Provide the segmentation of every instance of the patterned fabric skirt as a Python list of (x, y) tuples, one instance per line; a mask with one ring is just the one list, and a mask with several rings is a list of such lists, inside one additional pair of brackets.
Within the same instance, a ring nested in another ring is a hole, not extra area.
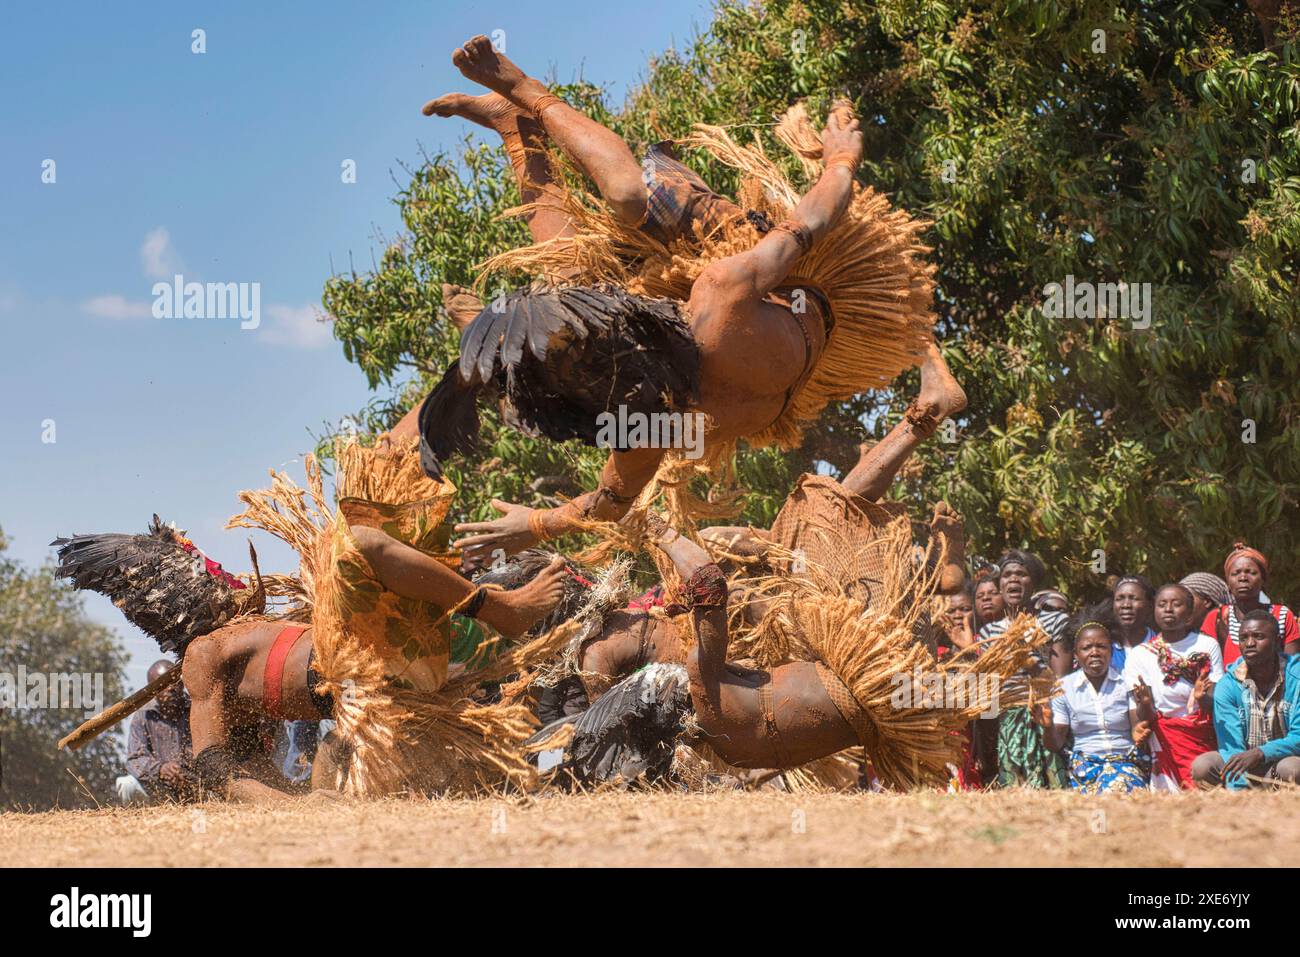
[(1043, 730), (1032, 718), (1028, 709), (1023, 706), (1005, 710), (999, 718), (997, 748), (999, 785), (1003, 787), (1022, 786), (1037, 788), (1066, 788), (1068, 777), (1064, 761), (1060, 754), (1048, 750), (1043, 738)]
[(1084, 793), (1126, 793), (1130, 791), (1144, 789), (1148, 786), (1151, 761), (1145, 754), (1132, 750), (1124, 754), (1091, 755), (1076, 751), (1072, 752), (1069, 767), (1071, 788)]

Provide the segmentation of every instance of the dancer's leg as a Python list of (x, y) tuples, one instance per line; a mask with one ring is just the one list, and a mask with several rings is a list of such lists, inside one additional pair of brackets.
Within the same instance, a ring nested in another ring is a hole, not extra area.
[(553, 97), (539, 81), (528, 76), (503, 54), (496, 52), (488, 38), (481, 35), (471, 39), (452, 54), (453, 64), (468, 78), (495, 91), (532, 116), (538, 114), (546, 132), (573, 162), (596, 183), (601, 195), (625, 223), (638, 224), (643, 220), (646, 210), (647, 190), (642, 178), (642, 169), (625, 142), (615, 133)]
[(534, 118), (497, 92), (475, 97), (452, 92), (430, 101), (422, 109), (425, 115), (458, 116), (495, 131), (501, 136), (512, 166), (524, 204), (534, 207), (525, 217), (534, 241), (541, 242), (574, 234), (574, 229), (560, 201), (555, 176), (545, 149), (545, 131)]
[(909, 406), (904, 421), (895, 426), (884, 439), (864, 451), (859, 461), (841, 482), (849, 491), (869, 501), (876, 501), (884, 495), (899, 470), (917, 447), (934, 432), (943, 419), (960, 411), (967, 405), (965, 395), (946, 365), (936, 343), (931, 343), (921, 367), (921, 392), (916, 401)]

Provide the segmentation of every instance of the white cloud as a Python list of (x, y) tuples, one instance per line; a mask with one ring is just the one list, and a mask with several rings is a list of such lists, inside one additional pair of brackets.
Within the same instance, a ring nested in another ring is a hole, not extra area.
[(159, 226), (146, 235), (140, 250), (141, 260), (145, 275), (152, 279), (169, 279), (182, 270), (180, 257), (171, 243), (170, 235), (165, 227)]
[(303, 306), (271, 305), (266, 308), (266, 319), (258, 332), (267, 343), (305, 349), (321, 348), (332, 341), (331, 322), (314, 306)]
[(99, 317), (117, 320), (148, 318), (152, 317), (152, 307), (149, 301), (130, 301), (118, 294), (104, 294), (85, 301), (80, 305), (83, 312)]

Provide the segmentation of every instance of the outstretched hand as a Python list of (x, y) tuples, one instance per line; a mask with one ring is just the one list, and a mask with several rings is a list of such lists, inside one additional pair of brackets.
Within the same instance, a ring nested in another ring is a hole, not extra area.
[(529, 515), (533, 510), (529, 507), (493, 499), (491, 505), (503, 515), (494, 521), (457, 524), (453, 529), (458, 533), (471, 533), (453, 542), (453, 546), (463, 550), (462, 565), (468, 570), (491, 564), (494, 559), (516, 553), (536, 543), (537, 539), (529, 528)]
[(863, 137), (858, 119), (854, 116), (851, 106), (845, 101), (839, 101), (832, 109), (828, 117), (826, 127), (822, 133), (823, 161), (827, 168), (832, 160), (841, 157), (849, 159), (855, 167), (860, 161), (863, 151)]

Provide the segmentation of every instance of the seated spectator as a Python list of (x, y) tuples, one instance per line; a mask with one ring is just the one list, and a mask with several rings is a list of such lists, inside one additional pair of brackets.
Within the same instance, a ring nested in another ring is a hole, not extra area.
[(1110, 629), (1092, 609), (1073, 630), (1073, 655), (1080, 667), (1060, 680), (1061, 693), (1051, 701), (1051, 725), (1047, 730), (1048, 745), (1057, 752), (1065, 747), (1069, 736), (1074, 735), (1069, 760), (1070, 786), (1085, 793), (1122, 793), (1147, 787), (1151, 760), (1141, 749), (1149, 733), (1149, 726), (1140, 721), (1121, 675), (1111, 666), (1113, 641)]
[[(129, 774), (117, 779), (116, 789), (122, 803), (178, 800), (186, 795), (192, 783), (187, 767), (192, 758), (189, 716), (190, 704), (182, 682), (176, 681), (160, 694), (151, 706), (136, 712), (129, 730), (127, 765)], [(164, 659), (150, 667), (147, 677), (150, 683), (175, 668), (174, 663)]]
[(1191, 627), (1193, 598), (1186, 586), (1171, 583), (1161, 587), (1155, 596), (1155, 621), (1160, 633), (1129, 651), (1123, 674), (1126, 687), (1132, 692), (1140, 721), (1149, 723), (1152, 729), (1151, 749), (1153, 757), (1151, 789), (1172, 791), (1194, 787), (1190, 769), (1195, 758), (1217, 747), (1211, 711), (1214, 684), (1223, 676), (1223, 665), (1217, 641)]
[(1226, 581), (1214, 574), (1202, 572), (1194, 572), (1184, 577), (1180, 582), (1192, 592), (1194, 603), (1194, 622), (1203, 622), (1211, 612), (1231, 601)]
[(1269, 564), (1263, 553), (1238, 542), (1225, 560), (1224, 571), (1229, 591), (1230, 601), (1207, 614), (1201, 626), (1203, 632), (1212, 636), (1218, 641), (1225, 666), (1231, 665), (1239, 658), (1238, 635), (1242, 617), (1251, 610), (1262, 609), (1268, 611), (1279, 624), (1283, 654), (1290, 655), (1300, 653), (1300, 630), (1293, 612), (1283, 604), (1264, 604), (1261, 593), (1268, 575)]
[(1113, 617), (1117, 627), (1116, 642), (1112, 652), (1112, 663), (1116, 670), (1123, 672), (1129, 651), (1147, 641), (1155, 634), (1152, 615), (1155, 591), (1149, 581), (1141, 575), (1129, 575), (1119, 579), (1112, 595)]
[(1239, 629), (1240, 659), (1226, 671), (1214, 691), (1214, 720), (1218, 749), (1201, 755), (1193, 762), (1192, 773), (1196, 782), (1207, 787), (1226, 786), (1237, 791), (1256, 783), (1246, 775), (1272, 782), (1300, 783), (1300, 657), (1285, 657), (1281, 654), (1279, 624), (1266, 609), (1256, 609), (1243, 614)]
[[(1023, 707), (1005, 710), (998, 719), (996, 752), (999, 784), (1003, 786), (1022, 785), (1043, 788), (1065, 788), (1068, 775), (1060, 755), (1045, 746), (1043, 726)], [(1004, 602), (1004, 617), (986, 624), (979, 632), (980, 640), (987, 640), (1004, 633), (1011, 620), (1023, 610), (1032, 613), (1051, 637), (1052, 645), (1046, 655), (1036, 654), (1038, 671), (1047, 670), (1049, 660), (1056, 662), (1055, 647), (1064, 643), (1068, 619), (1063, 612), (1046, 610), (1033, 611), (1029, 606), (1029, 597), (1040, 586), (1046, 570), (1038, 556), (1019, 550), (1012, 550), (1005, 555), (999, 565), (998, 585)]]

